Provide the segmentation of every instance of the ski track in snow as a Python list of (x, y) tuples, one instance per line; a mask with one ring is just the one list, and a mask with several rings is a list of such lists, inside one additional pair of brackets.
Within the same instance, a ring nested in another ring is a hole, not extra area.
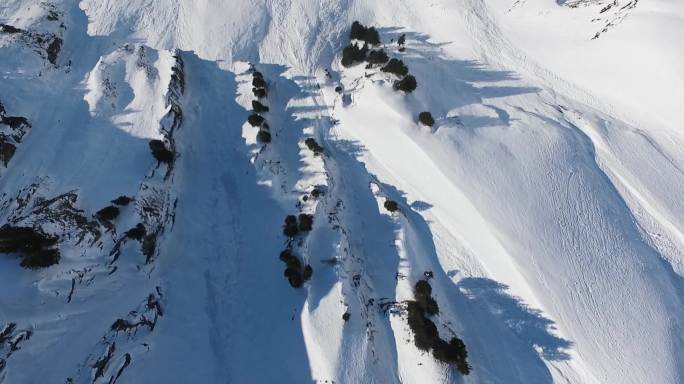
[[(684, 136), (674, 127), (682, 120), (667, 110), (684, 88), (682, 78), (667, 66), (660, 71), (671, 75), (670, 88), (647, 102), (658, 112), (633, 110), (640, 89), (652, 89), (636, 80), (621, 95), (608, 75), (586, 83), (581, 71), (534, 47), (545, 37), (529, 37), (524, 25), (567, 24), (568, 33), (548, 32), (588, 56), (595, 52), (584, 33), (596, 27), (580, 21), (597, 7), (527, 1), (436, 0), (419, 6), (412, 2), (328, 1), (201, 1), (9, 0), (0, 5), (0, 21), (28, 31), (20, 37), (0, 32), (0, 101), (8, 116), (24, 116), (30, 124), (5, 168), (0, 169), (0, 215), (5, 223), (36, 226), (60, 237), (61, 264), (37, 271), (23, 269), (11, 254), (0, 258), (0, 332), (7, 328), (16, 346), (0, 341), (0, 380), (2, 384), (44, 382), (91, 383), (167, 382), (172, 383), (678, 383), (684, 379), (684, 218)], [(465, 377), (416, 348), (406, 318), (406, 300), (414, 299), (413, 285), (427, 273), (441, 312), (432, 318), (444, 339), (455, 335), (465, 340), (473, 373)], [(418, 80), (418, 89), (408, 96), (392, 90), (393, 75), (360, 65), (345, 69), (338, 63), (352, 20), (377, 26), (388, 55), (401, 58)], [(650, 4), (633, 1), (601, 11), (610, 32), (591, 44), (617, 44), (613, 53), (631, 69), (621, 36), (646, 51), (628, 23), (652, 26)], [(251, 67), (262, 72), (268, 85), (266, 118), (273, 141), (265, 145), (256, 141), (257, 130), (245, 121), (251, 112)], [(313, 279), (299, 289), (290, 288), (277, 255), (287, 247), (314, 269)], [(312, 213), (315, 226), (306, 234), (288, 242), (281, 230), (286, 214)], [(135, 198), (114, 221), (98, 220), (94, 214), (121, 194)], [(149, 139), (162, 139), (177, 155), (171, 165), (155, 162), (148, 146)], [(55, 65), (32, 36), (38, 34), (64, 39)], [(124, 232), (142, 222), (156, 241), (151, 253)], [(436, 125), (428, 129), (414, 120), (425, 109), (435, 115)], [(673, 11), (661, 29), (672, 34), (682, 14)], [(325, 148), (316, 156), (303, 143), (310, 136)], [(391, 214), (382, 206), (386, 198), (397, 202), (400, 210)], [(399, 53), (395, 41), (405, 32), (406, 50)]]

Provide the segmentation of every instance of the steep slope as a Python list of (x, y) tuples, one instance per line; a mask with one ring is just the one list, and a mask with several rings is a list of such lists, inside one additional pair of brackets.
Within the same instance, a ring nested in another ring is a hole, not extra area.
[[(39, 270), (23, 269), (16, 253), (0, 255), (0, 335), (0, 382), (96, 383), (161, 382), (518, 383), (675, 383), (683, 381), (684, 255), (682, 121), (675, 108), (682, 99), (681, 53), (674, 46), (684, 9), (664, 2), (577, 2), (438, 0), (423, 4), (405, 1), (219, 1), (8, 0), (0, 6), (0, 152), (5, 169), (0, 170), (1, 222), (56, 237), (60, 263)], [(466, 345), (471, 372), (467, 376), (416, 347), (407, 309), (420, 279), (428, 281), (440, 312), (430, 317), (442, 339), (461, 338)], [(399, 77), (364, 63), (345, 68), (339, 61), (353, 20), (377, 27), (384, 51), (404, 62), (419, 85), (410, 94), (392, 89)], [(282, 256), (285, 249), (314, 274), (301, 288), (293, 288), (292, 260)], [(301, 215), (296, 235), (287, 235), (287, 215)], [(416, 121), (420, 112), (430, 111), (436, 123), (429, 128)], [(255, 121), (253, 99), (268, 107)], [(390, 213), (386, 201), (396, 201), (398, 210)], [(396, 42), (402, 34), (407, 40), (402, 50)]]

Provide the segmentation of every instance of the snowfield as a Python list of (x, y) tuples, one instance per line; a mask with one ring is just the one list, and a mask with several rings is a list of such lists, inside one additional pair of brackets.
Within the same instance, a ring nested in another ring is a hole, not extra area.
[[(684, 89), (684, 3), (661, 0), (433, 0), (429, 1), (195, 0), (2, 0), (0, 8), (0, 225), (0, 326), (0, 383), (626, 383), (684, 383)], [(461, 338), (467, 348), (468, 376), (415, 346), (408, 302), (417, 299), (416, 282), (427, 279), (440, 312), (430, 317), (441, 339)], [(392, 88), (399, 77), (363, 62), (346, 68), (340, 62), (354, 20), (377, 28), (385, 53), (404, 62), (418, 83), (408, 94)], [(55, 240), (60, 263), (32, 270), (19, 265), (36, 250), (30, 246), (12, 248), (7, 228), (26, 227)], [(294, 289), (292, 261), (280, 253), (286, 249), (296, 256), (297, 270), (310, 265), (314, 274)], [(286, 215), (300, 215), (296, 237), (285, 237)], [(259, 112), (267, 124), (254, 123), (255, 98), (269, 109)], [(264, 78), (266, 97), (255, 96), (258, 73)], [(432, 128), (417, 121), (424, 110), (436, 120)], [(398, 209), (391, 213), (386, 202), (396, 202)]]

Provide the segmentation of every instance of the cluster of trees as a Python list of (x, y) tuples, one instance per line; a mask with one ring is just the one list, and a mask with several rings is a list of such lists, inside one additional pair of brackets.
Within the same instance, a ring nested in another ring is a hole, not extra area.
[[(280, 253), (280, 260), (286, 264), (286, 268), (284, 275), (292, 287), (297, 288), (301, 287), (303, 283), (312, 277), (313, 271), (312, 267), (309, 265), (302, 267), (302, 262), (297, 256), (293, 255), (290, 249), (286, 249)], [(283, 230), (284, 235), (291, 239), (296, 236), (301, 232), (307, 232), (312, 230), (313, 226), (313, 215), (301, 213), (299, 216), (292, 215), (288, 215), (285, 219)]]
[(380, 39), (378, 31), (373, 27), (367, 27), (363, 25), (358, 21), (354, 21), (351, 28), (350, 37), (353, 40), (358, 40), (363, 41), (367, 44), (371, 45), (375, 45), (380, 44)]
[(308, 264), (302, 268), (302, 263), (298, 256), (293, 255), (289, 249), (282, 251), (279, 258), (287, 265), (283, 275), (288, 279), (289, 284), (294, 288), (298, 288), (302, 286), (303, 283), (311, 279), (313, 272), (313, 268)]
[(387, 61), (388, 57), (383, 50), (369, 52), (371, 46), (380, 44), (379, 32), (373, 27), (365, 27), (357, 21), (354, 21), (351, 28), (350, 37), (352, 41), (348, 46), (343, 49), (342, 56), (342, 66), (349, 67), (357, 63), (363, 62), (368, 60), (370, 64), (381, 64)]
[(259, 98), (263, 98), (267, 96), (267, 85), (263, 77), (262, 73), (258, 71), (253, 71), (253, 78), (252, 82), (253, 88), (252, 90), (255, 97)]
[[(401, 79), (394, 82), (393, 88), (398, 91), (402, 91), (408, 93), (413, 92), (417, 87), (417, 81), (415, 77), (409, 74), (408, 68), (400, 59), (394, 58), (390, 59), (386, 52), (382, 49), (376, 50), (370, 50), (370, 46), (381, 44), (377, 30), (373, 27), (368, 28), (355, 21), (352, 25), (350, 36), (352, 41), (348, 46), (343, 49), (341, 62), (344, 67), (350, 67), (357, 63), (368, 61), (368, 68), (377, 65), (384, 65), (380, 71), (396, 74)], [(406, 37), (403, 33), (399, 39), (399, 50), (403, 52)], [(363, 41), (362, 45), (355, 41)]]
[[(252, 100), (252, 106), (254, 113), (249, 116), (248, 119), (249, 124), (255, 127), (260, 127), (256, 137), (257, 141), (264, 143), (270, 143), (272, 138), (269, 131), (269, 127), (264, 117), (259, 114), (269, 111), (269, 107), (263, 104), (258, 100)], [(252, 90), (256, 98), (262, 98), (267, 96), (267, 85), (260, 71), (255, 71), (251, 74), (253, 78), (252, 82), (253, 88)]]
[(283, 229), (283, 233), (287, 238), (292, 238), (298, 235), (300, 231), (305, 232), (311, 231), (313, 226), (313, 215), (301, 213), (298, 217), (294, 215), (288, 215), (285, 219)]
[(414, 292), (416, 300), (407, 302), (408, 320), (408, 324), (414, 334), (414, 341), (417, 348), (424, 351), (428, 351), (432, 350), (433, 357), (445, 363), (454, 365), (463, 375), (469, 375), (471, 368), (467, 362), (467, 351), (464, 343), (459, 337), (453, 337), (448, 341), (441, 339), (436, 325), (429, 317), (439, 313), (439, 308), (436, 302), (432, 296), (432, 289), (427, 280), (419, 280), (415, 286)]
[(47, 267), (58, 263), (60, 259), (60, 252), (56, 246), (59, 239), (57, 236), (51, 236), (29, 227), (19, 227), (6, 224), (0, 227), (0, 253), (15, 253), (20, 255), (22, 259), (21, 266), (26, 268), (35, 269)]

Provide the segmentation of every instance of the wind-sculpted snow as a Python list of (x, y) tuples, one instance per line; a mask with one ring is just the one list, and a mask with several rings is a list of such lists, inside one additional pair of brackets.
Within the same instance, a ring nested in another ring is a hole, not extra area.
[[(681, 126), (682, 52), (672, 48), (684, 14), (678, 5), (647, 1), (436, 0), (426, 4), (406, 1), (222, 1), (6, 0), (0, 6), (0, 220), (5, 253), (0, 259), (0, 383), (369, 383), (678, 383), (684, 379), (684, 159)], [(340, 63), (353, 20), (377, 29), (380, 45), (368, 37), (375, 61), (395, 59), (396, 75), (362, 61)], [(416, 324), (435, 324), (435, 337), (422, 347)], [(451, 340), (463, 340), (458, 360), (443, 349)], [(416, 316), (416, 305), (424, 306), (419, 280), (434, 306)], [(401, 90), (393, 85), (409, 73), (418, 87)]]

